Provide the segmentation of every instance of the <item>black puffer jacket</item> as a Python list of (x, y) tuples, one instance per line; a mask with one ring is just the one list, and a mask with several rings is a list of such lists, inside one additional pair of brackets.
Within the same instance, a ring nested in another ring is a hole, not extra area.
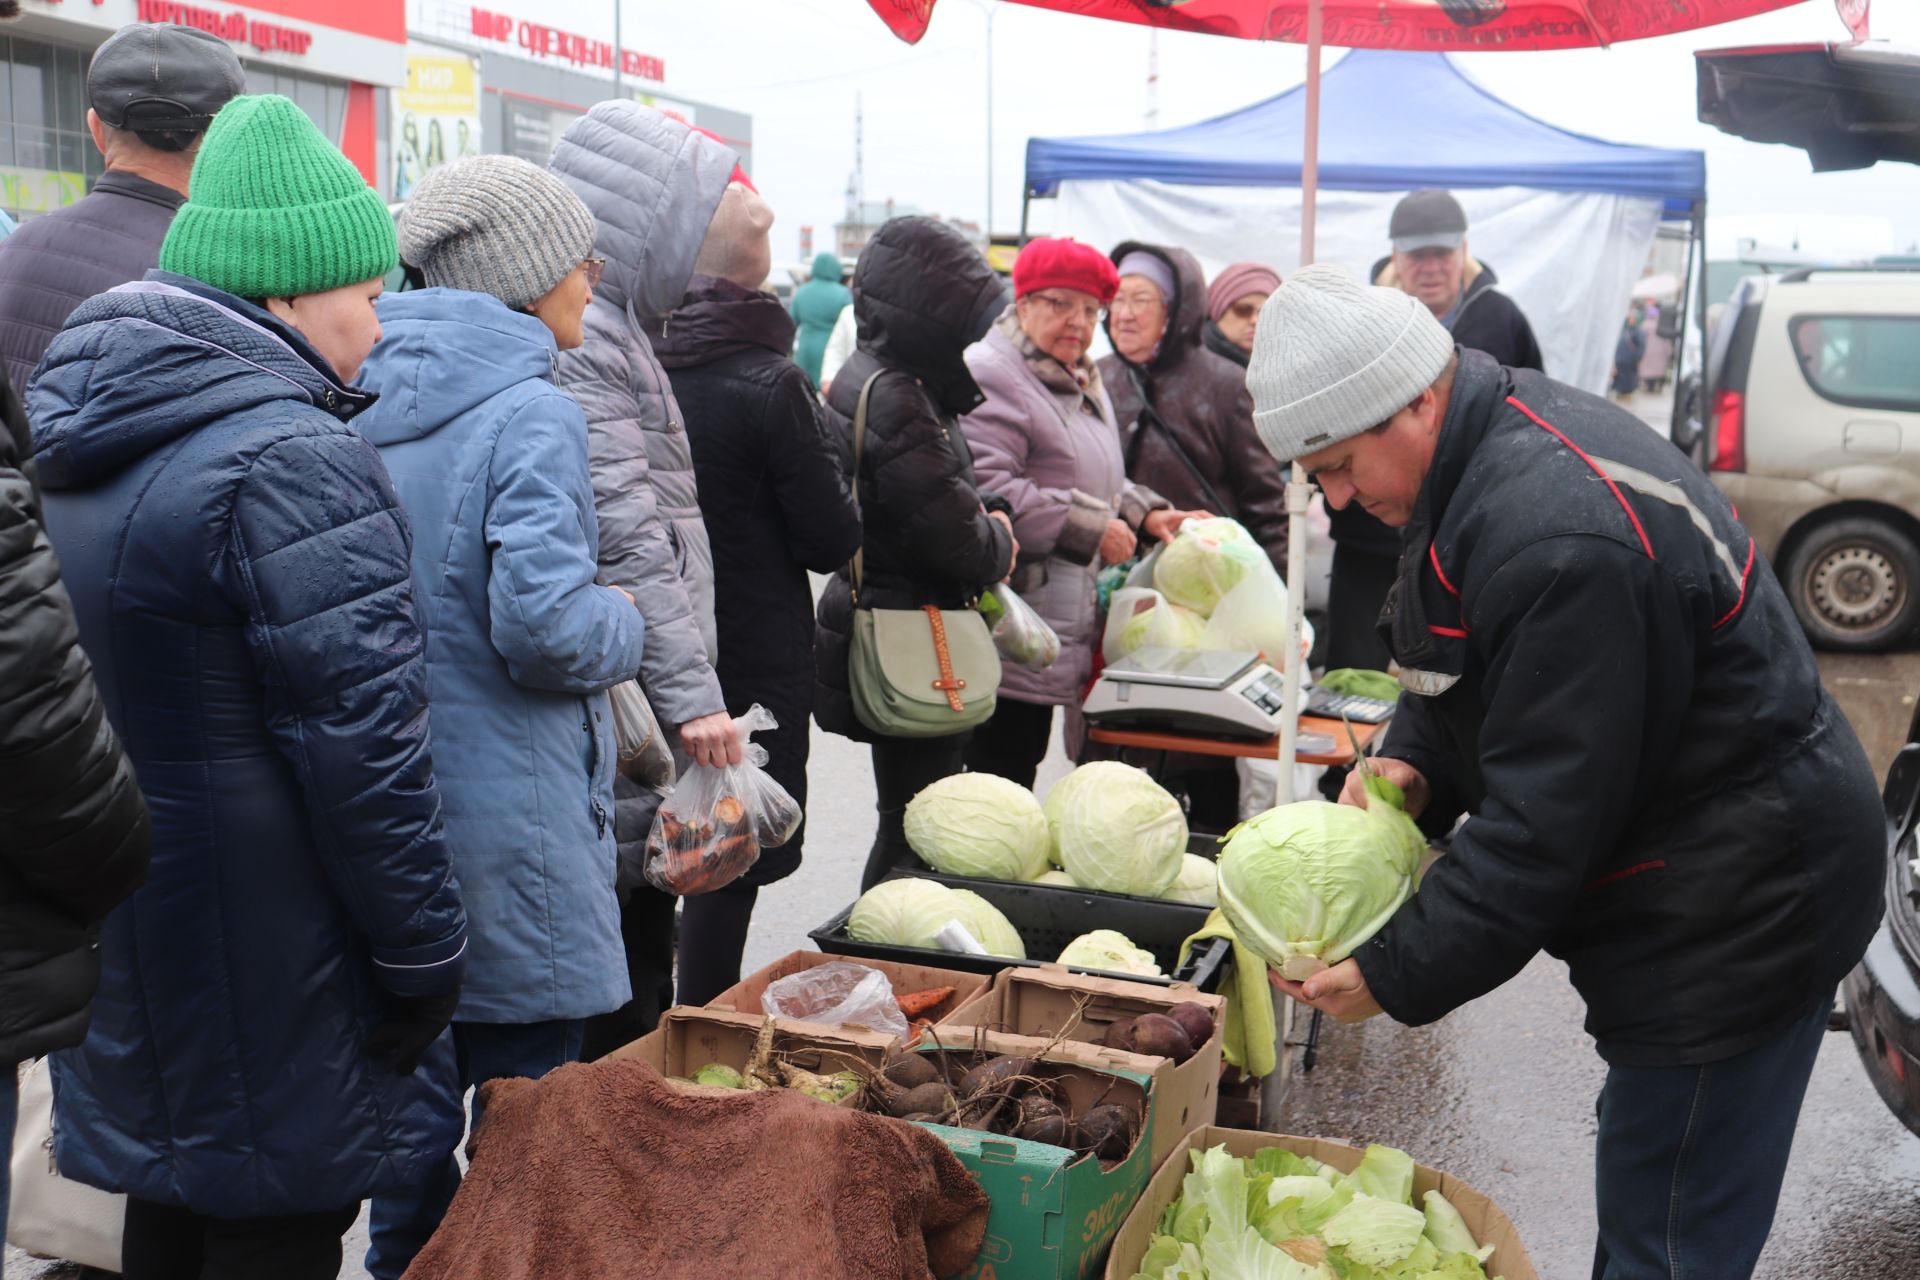
[[(856, 352), (834, 378), (828, 404), (830, 427), (851, 458), (854, 420), (862, 388), (875, 373), (857, 489), (863, 522), (864, 578), (860, 605), (880, 608), (959, 607), (1010, 571), (1011, 537), (1004, 523), (989, 518), (974, 482), (971, 454), (955, 419), (983, 401), (962, 355), (1007, 305), (1004, 287), (976, 249), (952, 229), (928, 217), (904, 217), (885, 223), (862, 253), (851, 282), (859, 338)], [(819, 685), (814, 717), (824, 729), (864, 741), (872, 737), (854, 715), (847, 677), (853, 592), (844, 567), (822, 592), (814, 653)]]
[(33, 485), (21, 469), (28, 429), (16, 395), (0, 380), (0, 604), (0, 1071), (24, 1059), (81, 1043), (89, 1025), (89, 1007), (99, 981), (98, 923), (146, 874), (151, 833), (146, 805), (116, 735), (108, 725), (54, 552), (43, 530)]
[(1677, 451), (1624, 410), (1529, 371), (1515, 372), (1465, 351), (1434, 456), (1410, 526), (1388, 615), (1405, 690), (1383, 754), (1413, 763), (1434, 785), (1429, 830), (1470, 814), (1411, 902), (1354, 954), (1377, 1000), (1398, 1021), (1423, 1024), (1507, 981), (1541, 948), (1566, 961), (1588, 1008), (1587, 1027), (1607, 1061), (1627, 1065), (1700, 1064), (1741, 1053), (1816, 1007), (1860, 957), (1881, 916), (1885, 832), (1872, 772), (1852, 731), (1820, 684), (1812, 654), (1782, 590), (1723, 496)]
[(1215, 321), (1208, 319), (1203, 327), (1203, 342), (1208, 350), (1239, 366), (1243, 373), (1249, 366), (1251, 353), (1229, 339)]
[[(683, 302), (665, 317), (653, 345), (684, 415), (704, 520), (713, 554), (719, 653), (716, 669), (729, 713), (738, 716), (757, 702), (772, 712), (780, 728), (754, 737), (769, 753), (768, 771), (805, 809), (810, 717), (814, 700), (813, 599), (806, 571), (831, 572), (847, 562), (861, 541), (859, 517), (846, 484), (848, 461), (824, 423), (807, 376), (790, 358), (795, 324), (776, 298), (718, 278), (696, 276)], [(799, 835), (763, 854), (745, 882), (764, 885), (793, 872), (801, 858)]]
[[(1205, 281), (1197, 260), (1184, 250), (1126, 241), (1110, 255), (1116, 263), (1138, 250), (1165, 260), (1176, 280), (1177, 296), (1168, 300), (1169, 320), (1157, 354), (1146, 365), (1134, 365), (1115, 352), (1097, 362), (1124, 440), (1127, 478), (1154, 490), (1179, 510), (1205, 509), (1238, 519), (1267, 552), (1278, 573), (1286, 573), (1288, 527), (1284, 480), (1278, 463), (1260, 442), (1252, 423), (1252, 402), (1244, 367), (1207, 350), (1202, 337), (1208, 321)], [(1157, 410), (1158, 420), (1142, 411), (1147, 401)]]

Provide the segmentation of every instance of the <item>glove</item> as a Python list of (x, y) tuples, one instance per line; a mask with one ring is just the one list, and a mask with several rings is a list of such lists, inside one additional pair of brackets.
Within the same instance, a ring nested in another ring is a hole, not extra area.
[(422, 1056), (452, 1021), (460, 997), (457, 987), (453, 992), (415, 997), (388, 996), (387, 1017), (369, 1033), (363, 1046), (369, 1055), (388, 1064), (397, 1074), (412, 1075)]

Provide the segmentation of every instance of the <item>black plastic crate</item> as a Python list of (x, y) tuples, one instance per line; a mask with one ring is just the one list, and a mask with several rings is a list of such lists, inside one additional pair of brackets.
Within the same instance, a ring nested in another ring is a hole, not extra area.
[[(925, 874), (921, 877), (974, 892), (1001, 911), (1017, 931), (1031, 958), (1026, 961), (852, 940), (846, 932), (852, 903), (808, 936), (824, 952), (858, 958), (877, 959), (988, 974), (1013, 966), (1035, 966), (1059, 954), (1074, 938), (1097, 927), (1116, 930), (1153, 955), (1168, 979), (1071, 966), (1072, 971), (1159, 985), (1185, 980), (1205, 990), (1214, 990), (1231, 948), (1224, 939), (1209, 939), (1197, 946), (1184, 967), (1177, 964), (1180, 944), (1204, 925), (1210, 909), (1200, 905), (1096, 892), (1049, 885)], [(916, 873), (897, 871), (889, 879)]]

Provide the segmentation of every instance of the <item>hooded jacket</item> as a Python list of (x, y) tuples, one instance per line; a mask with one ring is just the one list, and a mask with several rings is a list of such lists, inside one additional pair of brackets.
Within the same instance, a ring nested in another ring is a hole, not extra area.
[(582, 1018), (619, 1007), (629, 997), (615, 888), (616, 852), (611, 824), (615, 745), (606, 688), (634, 676), (642, 662), (643, 622), (634, 604), (616, 589), (595, 584), (597, 536), (583, 416), (576, 402), (552, 382), (557, 349), (547, 325), (483, 293), (432, 289), (384, 296), (377, 305), (384, 335), (365, 365), (361, 382), (381, 398), (353, 424), (378, 447), (413, 529), (412, 573), (423, 623), (438, 745), (435, 760), (449, 842), (472, 919), (472, 946), (458, 1013), (462, 1021), (525, 1023)]
[(82, 1042), (100, 972), (98, 924), (145, 876), (151, 832), (146, 805), (99, 696), (55, 554), (40, 523), (38, 495), (21, 468), (28, 427), (18, 400), (0, 374), (0, 379), (0, 593), (0, 793), (0, 1068)]
[(736, 158), (724, 146), (649, 108), (618, 100), (601, 103), (566, 129), (549, 166), (588, 206), (598, 222), (594, 252), (608, 261), (585, 317), (585, 345), (559, 355), (558, 383), (578, 401), (586, 415), (599, 536), (599, 582), (631, 591), (646, 618), (648, 632), (641, 681), (660, 721), (670, 728), (725, 709), (712, 664), (716, 651), (712, 557), (703, 522), (683, 416), (643, 329), (643, 322), (666, 313), (684, 294), (707, 230), (731, 176)]
[(814, 257), (811, 278), (795, 291), (792, 301), (792, 317), (798, 328), (797, 344), (793, 347), (794, 361), (805, 373), (810, 382), (817, 386), (821, 380), (823, 356), (829, 336), (844, 310), (851, 305), (851, 292), (842, 281), (844, 267), (840, 258), (832, 252), (823, 251)]
[[(988, 516), (974, 475), (972, 453), (955, 419), (981, 403), (981, 393), (962, 354), (1006, 305), (1005, 288), (976, 249), (948, 226), (926, 217), (901, 217), (884, 224), (862, 252), (852, 283), (859, 347), (834, 380), (827, 406), (829, 428), (847, 458), (852, 456), (854, 422), (863, 386), (872, 381), (865, 442), (857, 477), (864, 569), (859, 605), (879, 608), (964, 607), (1011, 568), (1011, 546), (1006, 527)], [(818, 690), (814, 716), (822, 728), (866, 742), (873, 737), (853, 712), (848, 676), (853, 600), (850, 574), (844, 565), (820, 595), (815, 650)]]
[(153, 854), (147, 883), (108, 916), (101, 938), (102, 980), (87, 1041), (52, 1058), (60, 1171), (90, 1184), (211, 1216), (242, 1218), (320, 1211), (420, 1181), (458, 1142), (463, 1122), (445, 1041), (408, 1077), (367, 1056), (363, 1041), (388, 1012), (381, 990), (408, 997), (452, 991), (464, 968), (468, 929), (445, 838), (430, 746), (424, 637), (409, 575), (409, 530), (379, 455), (347, 423), (371, 398), (339, 380), (321, 355), (268, 312), (196, 281), (160, 273), (82, 304), (52, 346), (28, 397), (49, 534), (61, 558), (95, 681), (153, 810)]
[[(794, 324), (776, 298), (723, 279), (697, 275), (687, 296), (664, 320), (655, 347), (684, 409), (714, 563), (720, 653), (717, 668), (730, 713), (738, 716), (757, 702), (771, 711), (780, 727), (754, 736), (769, 753), (768, 771), (805, 809), (811, 711), (814, 705), (813, 596), (807, 572), (832, 573), (846, 563), (861, 542), (860, 519), (846, 483), (850, 459), (824, 423), (816, 397), (801, 370), (789, 358)], [(800, 861), (802, 831), (779, 847), (764, 850), (746, 882), (763, 885), (792, 872)]]
[[(1450, 330), (1457, 345), (1486, 353), (1506, 367), (1544, 371), (1544, 361), (1533, 332), (1517, 305), (1497, 287), (1498, 277), (1492, 268), (1469, 256), (1463, 272), (1462, 299), (1453, 314)], [(1400, 535), (1355, 503), (1349, 503), (1344, 510), (1329, 512), (1331, 538), (1342, 547), (1382, 557), (1397, 557), (1401, 547)], [(1383, 287), (1401, 287), (1390, 256), (1375, 262), (1372, 272), (1373, 283)]]
[(1433, 786), (1423, 825), (1436, 832), (1469, 815), (1414, 897), (1354, 955), (1380, 1005), (1399, 1021), (1421, 1025), (1505, 982), (1541, 948), (1567, 962), (1602, 1057), (1620, 1065), (1702, 1064), (1742, 1053), (1815, 1009), (1861, 956), (1881, 917), (1886, 832), (1871, 770), (1851, 729), (1821, 685), (1812, 654), (1783, 592), (1724, 498), (1680, 453), (1623, 410), (1531, 371), (1515, 371), (1465, 351), (1411, 523), (1388, 613), (1404, 690), (1382, 754), (1414, 764)]
[(1185, 250), (1126, 241), (1110, 255), (1116, 264), (1137, 250), (1163, 259), (1176, 280), (1176, 296), (1167, 300), (1168, 324), (1156, 352), (1143, 364), (1133, 364), (1115, 351), (1098, 362), (1124, 442), (1127, 477), (1160, 493), (1178, 510), (1204, 509), (1239, 520), (1267, 552), (1278, 574), (1286, 573), (1288, 529), (1284, 480), (1279, 466), (1255, 433), (1244, 365), (1219, 357), (1204, 344), (1204, 328), (1209, 325), (1207, 291), (1198, 260)]

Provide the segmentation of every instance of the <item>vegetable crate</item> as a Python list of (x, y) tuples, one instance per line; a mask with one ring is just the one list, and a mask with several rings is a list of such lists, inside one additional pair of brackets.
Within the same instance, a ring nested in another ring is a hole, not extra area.
[[(776, 1056), (792, 1065), (825, 1076), (849, 1069), (856, 1060), (876, 1069), (884, 1063), (892, 1037), (863, 1031), (830, 1029), (814, 1024), (769, 1019), (762, 1015), (681, 1006), (667, 1011), (655, 1031), (607, 1055), (616, 1058), (639, 1057), (667, 1077), (689, 1077), (702, 1065), (718, 1064), (743, 1073), (753, 1056), (765, 1023), (773, 1022), (771, 1049)], [(835, 1105), (854, 1106), (852, 1096)]]
[(941, 1029), (973, 1027), (1046, 1041), (1062, 1031), (1075, 1042), (1098, 1046), (1114, 1023), (1190, 1001), (1210, 1010), (1216, 1020), (1212, 1037), (1185, 1061), (1114, 1050), (1113, 1061), (1154, 1077), (1155, 1112), (1152, 1163), (1157, 1170), (1188, 1132), (1214, 1123), (1219, 1091), (1225, 999), (1179, 982), (1168, 987), (1075, 973), (1053, 964), (1034, 968), (1012, 968), (1002, 971), (985, 990), (939, 1024)]
[(887, 961), (991, 975), (1009, 967), (1033, 967), (1058, 955), (1073, 939), (1095, 927), (1116, 930), (1153, 955), (1162, 970), (1174, 977), (1157, 979), (1074, 967), (1074, 971), (1164, 986), (1180, 980), (1206, 991), (1216, 985), (1231, 946), (1223, 939), (1211, 939), (1198, 946), (1186, 966), (1177, 965), (1181, 943), (1204, 925), (1210, 909), (1196, 904), (1133, 897), (1033, 883), (925, 875), (936, 882), (973, 891), (1003, 913), (1021, 937), (1030, 961), (853, 940), (846, 932), (852, 904), (808, 935), (822, 951), (854, 958)]
[[(1364, 1152), (1347, 1144), (1328, 1140), (1205, 1126), (1188, 1135), (1156, 1173), (1116, 1237), (1106, 1265), (1105, 1280), (1130, 1280), (1137, 1272), (1166, 1208), (1181, 1196), (1184, 1179), (1192, 1167), (1188, 1153), (1223, 1145), (1235, 1157), (1248, 1158), (1264, 1148), (1279, 1146), (1350, 1173), (1360, 1162)], [(1539, 1280), (1511, 1221), (1490, 1198), (1466, 1183), (1424, 1165), (1416, 1165), (1412, 1195), (1416, 1203), (1427, 1190), (1438, 1190), (1458, 1209), (1476, 1240), (1495, 1249), (1484, 1265), (1488, 1275), (1511, 1280)]]
[[(1098, 1275), (1109, 1245), (1149, 1180), (1155, 1120), (1155, 1085), (1152, 1075), (1124, 1065), (1135, 1056), (1087, 1045), (1063, 1044), (1039, 1056), (1062, 1080), (1075, 1112), (1103, 1100), (1139, 1110), (1143, 1129), (1125, 1158), (1107, 1168), (1092, 1154), (1081, 1155), (1068, 1148), (938, 1124), (924, 1125), (944, 1142), (987, 1192), (991, 1202), (982, 1250), (962, 1280), (1077, 1280)], [(941, 1030), (937, 1036), (946, 1052), (1032, 1053), (1036, 1046), (1031, 1039)]]
[[(886, 975), (897, 998), (942, 987), (953, 987), (955, 992), (928, 1009), (919, 1011), (909, 1021), (923, 1018), (938, 1024), (986, 991), (990, 979), (978, 973), (863, 957), (859, 962)], [(763, 1014), (762, 997), (772, 982), (830, 962), (845, 961), (848, 957), (817, 952), (795, 951), (752, 974), (714, 998), (704, 1007), (754, 1015)], [(795, 1025), (819, 1026), (795, 1020)]]

